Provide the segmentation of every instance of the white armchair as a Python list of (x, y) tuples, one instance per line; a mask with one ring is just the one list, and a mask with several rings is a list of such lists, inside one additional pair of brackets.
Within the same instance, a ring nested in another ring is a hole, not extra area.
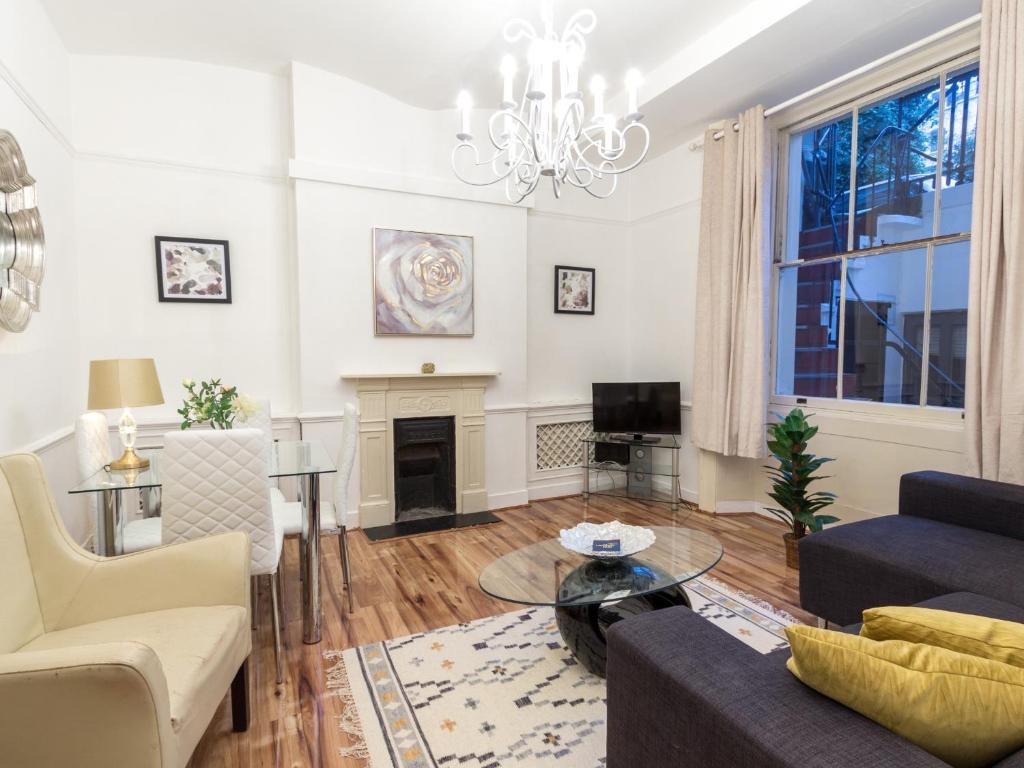
[(0, 611), (0, 760), (6, 765), (93, 768), (121, 765), (143, 768), (181, 768), (186, 765), (230, 685), (235, 731), (248, 728), (248, 693), (246, 667), (251, 641), (248, 623), (250, 554), (247, 535), (234, 533), (109, 559), (88, 553), (70, 539), (59, 516), (38, 458), (30, 454), (0, 456)]

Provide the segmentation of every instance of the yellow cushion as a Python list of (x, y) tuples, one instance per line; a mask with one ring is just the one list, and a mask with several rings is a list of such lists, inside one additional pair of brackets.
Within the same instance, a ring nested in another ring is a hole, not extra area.
[(1024, 668), (1024, 624), (953, 612), (913, 607), (881, 607), (864, 611), (861, 635), (877, 641), (902, 640), (935, 646), (958, 652), (1006, 663)]
[(1007, 664), (936, 647), (897, 640), (878, 642), (859, 636), (802, 626), (791, 626), (785, 629), (793, 651), (787, 667), (806, 685), (869, 718), (957, 768), (971, 768), (989, 765), (1024, 746), (1024, 670)]

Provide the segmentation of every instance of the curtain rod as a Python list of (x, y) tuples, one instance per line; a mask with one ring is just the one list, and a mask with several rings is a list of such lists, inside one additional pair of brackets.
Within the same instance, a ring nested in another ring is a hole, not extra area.
[[(979, 13), (943, 29), (913, 43), (816, 87), (802, 93), (790, 99), (765, 110), (764, 117), (766, 118), (797, 104), (863, 75), (895, 60), (908, 55), (939, 40), (953, 35), (963, 30), (979, 24), (981, 20), (981, 14)], [(690, 150), (694, 151), (703, 147), (705, 141), (701, 139), (692, 142), (688, 145)], [(713, 140), (718, 141), (725, 135), (725, 130), (718, 130), (712, 136)], [(739, 123), (734, 121), (731, 126), (734, 132), (739, 132)]]

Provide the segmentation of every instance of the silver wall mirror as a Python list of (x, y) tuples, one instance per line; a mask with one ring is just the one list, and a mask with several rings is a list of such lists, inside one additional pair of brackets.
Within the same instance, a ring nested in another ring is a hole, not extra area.
[(25, 329), (33, 313), (39, 310), (40, 286), (44, 273), (44, 232), (37, 206), (35, 180), (29, 173), (20, 147), (11, 133), (0, 129), (0, 328), (17, 333)]

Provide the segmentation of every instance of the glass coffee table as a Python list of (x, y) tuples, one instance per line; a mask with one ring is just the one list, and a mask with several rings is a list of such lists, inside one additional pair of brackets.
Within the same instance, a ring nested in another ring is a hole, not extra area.
[(484, 568), (479, 577), (480, 588), (488, 595), (508, 602), (537, 606), (553, 606), (563, 640), (579, 662), (590, 671), (604, 677), (606, 664), (606, 634), (608, 627), (620, 620), (645, 612), (678, 605), (691, 606), (682, 585), (713, 568), (722, 558), (723, 548), (716, 538), (697, 530), (679, 527), (652, 527), (657, 539), (651, 547), (635, 555), (611, 559), (587, 557), (565, 549), (555, 538), (521, 548), (499, 558)]

